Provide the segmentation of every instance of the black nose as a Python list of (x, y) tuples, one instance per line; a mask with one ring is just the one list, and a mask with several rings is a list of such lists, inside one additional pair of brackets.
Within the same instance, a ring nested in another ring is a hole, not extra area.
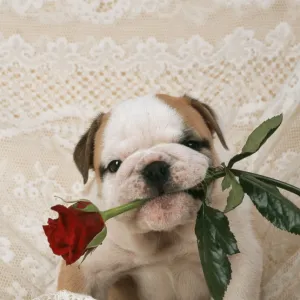
[(161, 161), (155, 161), (146, 166), (142, 172), (143, 176), (148, 184), (156, 188), (160, 191), (161, 193), (163, 189), (163, 185), (168, 181), (170, 175), (170, 171), (169, 170), (170, 166), (165, 162)]

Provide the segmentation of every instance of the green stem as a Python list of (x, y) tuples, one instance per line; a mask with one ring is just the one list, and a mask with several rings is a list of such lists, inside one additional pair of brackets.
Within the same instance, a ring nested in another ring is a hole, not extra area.
[(105, 221), (118, 215), (133, 209), (141, 207), (144, 203), (148, 201), (150, 199), (138, 199), (128, 203), (111, 209), (101, 212), (102, 217), (104, 220)]
[(235, 169), (231, 169), (231, 171), (234, 175), (238, 176), (242, 174), (250, 175), (266, 183), (277, 186), (279, 188), (281, 188), (297, 195), (300, 196), (300, 189), (294, 186), (284, 182), (272, 178), (257, 174), (245, 171)]
[(204, 181), (207, 185), (216, 180), (225, 176), (226, 174), (225, 169), (219, 169), (219, 167), (216, 171), (216, 168), (209, 168), (208, 172), (209, 174), (205, 177)]
[(225, 169), (220, 167), (216, 167), (218, 168), (209, 168), (203, 181), (194, 187), (190, 189), (187, 189), (186, 192), (191, 195), (196, 199), (200, 199), (203, 202), (207, 201), (206, 200), (207, 188), (211, 183), (219, 178), (224, 177), (225, 175)]

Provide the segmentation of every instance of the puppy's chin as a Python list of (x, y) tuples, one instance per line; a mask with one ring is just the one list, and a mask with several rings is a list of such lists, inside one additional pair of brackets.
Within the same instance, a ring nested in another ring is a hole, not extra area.
[(136, 213), (135, 220), (137, 227), (143, 231), (171, 231), (176, 227), (180, 225), (184, 225), (195, 220), (196, 214), (199, 209), (201, 204), (201, 200), (196, 200), (186, 193), (184, 192), (177, 192), (179, 193), (170, 194), (157, 197), (153, 199), (148, 202)]

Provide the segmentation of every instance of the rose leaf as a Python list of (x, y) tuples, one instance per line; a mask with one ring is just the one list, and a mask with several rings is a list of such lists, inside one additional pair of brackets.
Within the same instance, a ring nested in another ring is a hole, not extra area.
[(212, 297), (216, 300), (222, 300), (231, 278), (231, 266), (227, 255), (232, 255), (239, 252), (236, 240), (233, 234), (230, 230), (228, 219), (224, 213), (208, 206), (203, 202), (197, 216), (195, 231), (197, 239), (199, 253), (204, 274), (206, 281)]
[(222, 181), (222, 188), (223, 190), (227, 189), (231, 187), (227, 200), (227, 204), (224, 212), (226, 213), (235, 208), (242, 203), (244, 196), (244, 192), (241, 185), (238, 182), (235, 176), (230, 170), (226, 168), (225, 170), (226, 174), (223, 180)]
[(250, 198), (260, 213), (275, 226), (280, 229), (299, 235), (300, 235), (300, 209), (294, 204), (289, 200), (281, 194), (277, 187), (273, 186), (258, 179), (254, 176), (242, 174), (239, 178), (244, 191)]
[(231, 159), (228, 164), (228, 168), (231, 168), (236, 162), (241, 160), (253, 154), (258, 151), (261, 147), (268, 139), (278, 128), (281, 125), (283, 118), (282, 114), (275, 116), (265, 121), (254, 130), (249, 136), (243, 148), (241, 153), (236, 155), (232, 158)]

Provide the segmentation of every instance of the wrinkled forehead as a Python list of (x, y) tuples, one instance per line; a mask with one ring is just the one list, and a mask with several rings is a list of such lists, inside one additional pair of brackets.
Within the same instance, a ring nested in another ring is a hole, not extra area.
[[(102, 144), (103, 146), (101, 156), (104, 163), (114, 159), (124, 159), (131, 154), (140, 149), (146, 149), (160, 143), (167, 143), (178, 142), (183, 135), (185, 133), (193, 128), (197, 131), (200, 137), (205, 138), (209, 138), (209, 132), (200, 115), (186, 104), (178, 100), (173, 102), (169, 99), (165, 99), (152, 95), (122, 102), (113, 109), (105, 126), (102, 138)], [(199, 125), (203, 130), (199, 134)]]
[(171, 107), (154, 96), (148, 96), (132, 100), (127, 100), (121, 103), (112, 110), (110, 116), (103, 134), (103, 146), (102, 157), (105, 158), (109, 157), (113, 159), (117, 156), (125, 156), (118, 158), (122, 159), (132, 153), (141, 148), (148, 148), (159, 143), (176, 141), (180, 138), (185, 127), (182, 117)]

